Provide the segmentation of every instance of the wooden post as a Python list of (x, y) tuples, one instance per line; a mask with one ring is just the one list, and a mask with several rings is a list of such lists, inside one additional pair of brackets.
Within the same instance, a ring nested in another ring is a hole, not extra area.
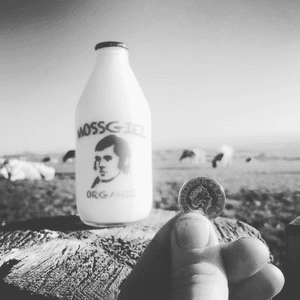
[[(83, 299), (116, 300), (122, 285), (140, 256), (160, 228), (177, 213), (159, 210), (153, 210), (152, 214), (145, 220), (128, 226), (107, 228), (93, 228), (82, 223), (78, 216), (64, 216), (31, 220), (0, 226), (0, 296), (6, 292), (11, 299), (61, 299), (66, 300), (70, 299), (77, 300)], [(213, 221), (220, 242), (230, 242), (242, 237), (256, 237), (264, 242), (258, 230), (243, 222), (236, 220), (219, 217)]]
[(285, 299), (294, 300), (298, 300), (300, 293), (300, 216), (287, 225), (285, 232), (286, 236), (286, 253), (285, 272), (284, 270), (286, 282), (284, 288), (279, 296), (281, 296), (284, 300), (285, 295), (289, 297)]

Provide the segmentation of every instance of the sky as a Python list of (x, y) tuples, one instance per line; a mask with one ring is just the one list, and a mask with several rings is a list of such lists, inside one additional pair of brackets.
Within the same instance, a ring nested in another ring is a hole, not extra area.
[(123, 42), (128, 46), (130, 63), (150, 106), (152, 119), (152, 143), (154, 148), (170, 145), (184, 146), (190, 143), (199, 144), (211, 141), (222, 143), (230, 138), (252, 142), (256, 138), (265, 140), (269, 137), (300, 137), (300, 55), (300, 2), (288, 0), (267, 1), (263, 0), (247, 0), (217, 1), (211, 0), (147, 1), (51, 0), (0, 1), (0, 112), (1, 155), (26, 151), (44, 153), (65, 151), (75, 148), (75, 111), (77, 103), (94, 66), (96, 55), (94, 48), (97, 43), (111, 40)]

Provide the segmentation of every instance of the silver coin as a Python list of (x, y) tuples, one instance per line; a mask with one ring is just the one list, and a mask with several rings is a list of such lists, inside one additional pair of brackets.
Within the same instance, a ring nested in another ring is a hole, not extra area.
[(224, 208), (226, 199), (225, 193), (222, 186), (217, 182), (211, 178), (203, 177), (197, 177), (190, 179), (184, 183), (179, 192), (178, 201), (184, 213), (191, 212), (197, 212), (201, 213), (211, 219), (218, 217), (222, 212)]

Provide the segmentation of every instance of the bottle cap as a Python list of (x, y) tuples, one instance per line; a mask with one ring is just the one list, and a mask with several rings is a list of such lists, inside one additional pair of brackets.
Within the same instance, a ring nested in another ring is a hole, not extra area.
[(184, 213), (193, 212), (198, 212), (204, 215), (210, 219), (214, 219), (221, 214), (224, 208), (226, 198), (225, 193), (221, 185), (213, 179), (205, 177), (196, 177), (191, 179), (190, 179), (184, 183), (179, 192), (178, 199), (181, 209)]
[(121, 42), (111, 41), (106, 41), (108, 42), (103, 42), (96, 44), (95, 49), (96, 50), (101, 49), (99, 48), (112, 47), (122, 47), (128, 50), (128, 48), (125, 44)]

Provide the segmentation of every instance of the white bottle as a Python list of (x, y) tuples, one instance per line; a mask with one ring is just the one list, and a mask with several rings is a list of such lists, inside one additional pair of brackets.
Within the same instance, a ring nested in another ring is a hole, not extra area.
[(153, 202), (152, 189), (152, 158), (151, 135), (151, 118), (149, 106), (129, 63), (127, 46), (119, 42), (103, 42), (96, 45), (95, 49), (97, 54), (96, 64), (77, 105), (75, 118), (76, 130), (76, 200), (78, 213), (82, 221), (89, 225), (101, 227), (112, 226), (119, 226), (138, 221), (148, 217), (151, 211)]

